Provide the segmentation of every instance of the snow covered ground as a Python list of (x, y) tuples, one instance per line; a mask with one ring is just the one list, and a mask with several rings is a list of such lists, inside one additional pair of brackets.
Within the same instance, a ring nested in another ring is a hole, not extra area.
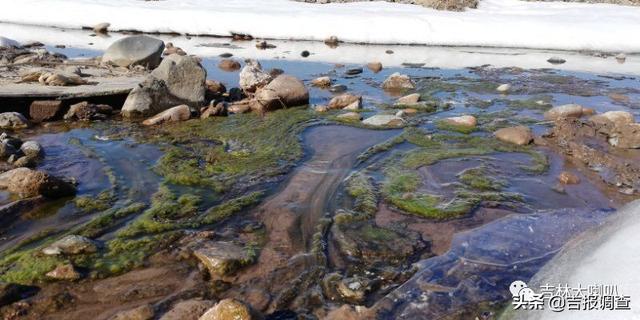
[(73, 28), (78, 28), (109, 21), (116, 30), (137, 30), (147, 32), (175, 32), (185, 34), (228, 35), (232, 32), (250, 34), (255, 37), (279, 39), (321, 40), (334, 35), (345, 41), (370, 43), (537, 48), (572, 50), (598, 50), (616, 52), (640, 52), (640, 8), (613, 5), (552, 2), (527, 2), (515, 0), (482, 0), (478, 9), (461, 12), (444, 12), (412, 5), (405, 5), (382, 2), (368, 2), (318, 5), (286, 0), (173, 0), (155, 1), (121, 0), (0, 0), (0, 21), (4, 22)]
[[(285, 59), (289, 61), (301, 61), (327, 63), (360, 64), (378, 60), (386, 67), (397, 67), (405, 63), (424, 63), (424, 67), (435, 67), (447, 69), (458, 69), (489, 64), (495, 67), (519, 67), (527, 69), (540, 68), (551, 68), (570, 71), (606, 74), (640, 75), (640, 54), (628, 55), (623, 63), (610, 56), (605, 58), (577, 52), (524, 49), (455, 47), (436, 47), (397, 45), (369, 45), (341, 44), (336, 48), (331, 48), (321, 42), (272, 40), (268, 42), (277, 46), (273, 49), (263, 50), (256, 49), (254, 41), (230, 41), (226, 39), (207, 37), (191, 37), (164, 35), (153, 35), (184, 49), (188, 53), (203, 57), (216, 57), (223, 53), (232, 53), (238, 59), (250, 58), (262, 60), (270, 60)], [(0, 23), (0, 34), (24, 44), (38, 41), (50, 46), (65, 45), (67, 49), (92, 50), (88, 55), (100, 55), (112, 43), (125, 35), (111, 32), (108, 36), (89, 36), (92, 32), (85, 30), (74, 30)], [(546, 61), (553, 55), (567, 60), (565, 64), (553, 65)], [(300, 53), (304, 50), (310, 51), (310, 56), (303, 58)], [(387, 54), (386, 50), (392, 50), (394, 54)]]

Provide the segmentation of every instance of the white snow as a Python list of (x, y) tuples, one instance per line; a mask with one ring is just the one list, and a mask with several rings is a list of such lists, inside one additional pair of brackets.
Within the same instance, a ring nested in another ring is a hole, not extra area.
[[(194, 54), (201, 57), (216, 57), (220, 54), (230, 52), (239, 60), (249, 58), (261, 60), (270, 60), (285, 59), (289, 61), (299, 61), (348, 64), (362, 64), (374, 61), (381, 62), (384, 67), (397, 67), (405, 63), (423, 63), (427, 67), (435, 67), (447, 69), (458, 69), (489, 64), (495, 67), (518, 67), (527, 69), (551, 67), (555, 69), (590, 73), (640, 75), (640, 55), (630, 53), (623, 62), (617, 60), (612, 56), (605, 58), (577, 52), (563, 52), (543, 50), (490, 48), (450, 47), (435, 47), (400, 45), (367, 45), (341, 44), (336, 48), (330, 48), (321, 42), (270, 40), (269, 43), (276, 45), (276, 49), (258, 50), (252, 41), (232, 41), (226, 39), (207, 37), (191, 37), (163, 35), (153, 35), (183, 49), (189, 54)], [(100, 36), (90, 37), (91, 31), (72, 30), (0, 23), (0, 34), (17, 40), (23, 44), (38, 41), (50, 46), (61, 45), (71, 48), (85, 50), (97, 50), (92, 54), (98, 56), (113, 42), (126, 35), (112, 32), (109, 36)], [(546, 61), (552, 56), (559, 56), (567, 60), (565, 64), (553, 65)], [(312, 53), (309, 57), (303, 58), (300, 54), (304, 49)], [(389, 49), (394, 50), (393, 54), (384, 53)]]
[(334, 34), (343, 41), (372, 43), (507, 47), (640, 52), (640, 8), (615, 5), (553, 2), (529, 2), (514, 0), (481, 0), (479, 8), (460, 12), (439, 11), (418, 6), (381, 2), (366, 2), (335, 4), (314, 4), (284, 0), (173, 0), (155, 1), (121, 0), (0, 0), (0, 22), (76, 28), (109, 22), (112, 30), (137, 30), (145, 32), (174, 32), (185, 34), (229, 35), (233, 32), (247, 34), (262, 38), (310, 40), (322, 40)]

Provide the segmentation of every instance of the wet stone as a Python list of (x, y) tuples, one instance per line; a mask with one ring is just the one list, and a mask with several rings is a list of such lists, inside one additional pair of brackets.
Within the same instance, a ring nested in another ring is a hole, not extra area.
[(206, 267), (212, 276), (218, 276), (220, 277), (230, 275), (234, 273), (243, 266), (244, 266), (252, 262), (252, 258), (247, 250), (243, 247), (230, 242), (210, 242), (193, 251), (194, 256)]
[(62, 101), (58, 100), (38, 100), (32, 102), (29, 108), (29, 115), (33, 122), (40, 122), (54, 120), (59, 119), (62, 115)]
[(345, 71), (346, 76), (347, 75), (357, 75), (362, 73), (363, 71), (363, 69), (361, 68), (352, 68)]
[(65, 265), (60, 265), (53, 270), (47, 273), (46, 276), (49, 278), (57, 280), (77, 280), (81, 278), (81, 274), (78, 272), (72, 264), (63, 264)]

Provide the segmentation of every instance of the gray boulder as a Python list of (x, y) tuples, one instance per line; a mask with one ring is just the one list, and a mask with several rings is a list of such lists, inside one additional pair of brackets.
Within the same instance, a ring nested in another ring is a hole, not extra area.
[(293, 76), (282, 74), (277, 77), (264, 87), (259, 89), (256, 93), (254, 102), (252, 105), (252, 110), (261, 112), (290, 107), (304, 105), (309, 103), (309, 93), (303, 82)]
[(122, 67), (128, 67), (134, 65), (141, 65), (150, 68), (155, 68), (160, 64), (161, 56), (165, 46), (163, 41), (158, 39), (143, 35), (138, 35), (126, 37), (116, 41), (109, 46), (102, 58), (102, 64), (111, 64)]
[(14, 129), (25, 128), (29, 127), (29, 123), (27, 119), (21, 114), (16, 112), (5, 112), (0, 114), (0, 128), (5, 129)]
[(261, 66), (259, 62), (254, 60), (247, 60), (245, 67), (241, 71), (239, 77), (239, 84), (242, 89), (247, 93), (253, 93), (259, 88), (266, 86), (273, 78), (269, 73), (263, 71)]
[(36, 158), (40, 157), (43, 153), (43, 149), (42, 147), (38, 142), (34, 141), (25, 141), (20, 147), (20, 149), (25, 156), (32, 158)]
[(371, 126), (401, 126), (405, 124), (405, 120), (395, 115), (375, 115), (362, 121), (363, 124)]
[(174, 54), (164, 58), (160, 66), (156, 69), (137, 87), (132, 90), (126, 100), (122, 108), (122, 114), (126, 117), (148, 116), (153, 115), (177, 105), (184, 104), (197, 109), (204, 104), (206, 87), (205, 83), (206, 77), (206, 71), (195, 57)]
[(92, 240), (82, 236), (76, 235), (68, 235), (63, 238), (42, 249), (42, 252), (47, 255), (56, 255), (65, 254), (69, 255), (73, 254), (92, 253), (97, 251), (97, 246)]

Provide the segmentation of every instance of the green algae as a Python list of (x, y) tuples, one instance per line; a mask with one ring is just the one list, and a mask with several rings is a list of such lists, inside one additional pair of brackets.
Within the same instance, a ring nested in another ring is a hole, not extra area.
[(377, 197), (374, 185), (372, 179), (362, 173), (356, 173), (349, 178), (346, 182), (346, 191), (354, 200), (354, 210), (356, 210), (370, 215), (375, 213), (377, 209)]

